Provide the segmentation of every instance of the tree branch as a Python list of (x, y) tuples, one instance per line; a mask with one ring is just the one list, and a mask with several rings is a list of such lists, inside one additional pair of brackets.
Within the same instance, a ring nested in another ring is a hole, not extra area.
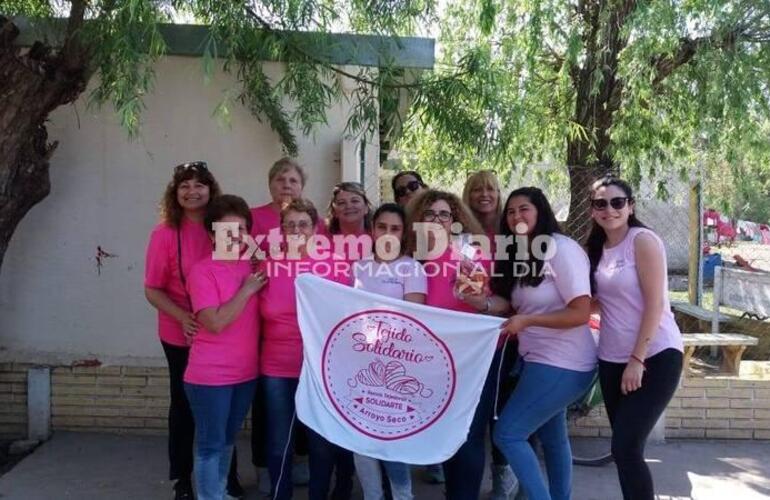
[(727, 51), (734, 49), (737, 44), (741, 42), (770, 43), (770, 33), (765, 33), (748, 24), (741, 23), (730, 30), (719, 33), (713, 33), (708, 36), (693, 38), (682, 38), (679, 46), (673, 54), (658, 55), (651, 60), (655, 70), (655, 76), (653, 80), (653, 88), (659, 91), (663, 81), (679, 68), (693, 60), (697, 53), (708, 48), (719, 49)]

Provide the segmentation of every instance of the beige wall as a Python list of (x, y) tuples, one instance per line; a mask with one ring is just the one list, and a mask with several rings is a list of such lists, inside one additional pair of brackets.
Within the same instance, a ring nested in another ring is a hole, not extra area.
[[(269, 165), (283, 154), (275, 134), (240, 105), (233, 107), (231, 129), (221, 128), (211, 114), (233, 80), (219, 73), (207, 87), (203, 83), (200, 58), (169, 57), (158, 63), (155, 91), (145, 99), (141, 137), (130, 143), (110, 107), (100, 111), (88, 111), (85, 99), (56, 111), (49, 126), (49, 138), (60, 142), (51, 166), (52, 191), (49, 197), (33, 209), (17, 228), (0, 275), (0, 350), (69, 353), (77, 357), (96, 356), (161, 356), (155, 328), (155, 314), (143, 297), (144, 254), (148, 234), (157, 220), (156, 205), (175, 165), (188, 160), (206, 159), (225, 191), (243, 196), (252, 206), (269, 201), (266, 182)], [(341, 180), (341, 150), (350, 105), (344, 99), (328, 112), (328, 126), (318, 130), (314, 137), (299, 137), (299, 161), (306, 166), (311, 177), (305, 193), (324, 210), (333, 184)], [(368, 146), (366, 184), (376, 194), (377, 144)], [(97, 246), (118, 256), (107, 260), (99, 276), (96, 263)], [(266, 64), (271, 75), (280, 76), (281, 65), (274, 63)], [(361, 180), (349, 176), (343, 180)]]

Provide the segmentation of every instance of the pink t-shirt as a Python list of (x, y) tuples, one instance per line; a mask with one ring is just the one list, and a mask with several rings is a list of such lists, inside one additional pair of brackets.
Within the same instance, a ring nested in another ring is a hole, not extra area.
[[(517, 314), (543, 314), (555, 312), (565, 308), (570, 301), (582, 296), (590, 296), (589, 263), (588, 257), (578, 243), (568, 237), (558, 234), (553, 234), (557, 251), (550, 260), (546, 261), (551, 268), (545, 267), (546, 275), (538, 287), (518, 286), (512, 291), (511, 298), (512, 305)], [(597, 347), (588, 324), (562, 330), (533, 326), (518, 333), (519, 353), (525, 361), (541, 363), (566, 369), (584, 372), (593, 370), (597, 362)]]
[(280, 261), (269, 259), (263, 263), (263, 269), (268, 273), (268, 283), (260, 293), (260, 315), (262, 322), (262, 338), (260, 362), (260, 373), (265, 376), (299, 378), (302, 362), (302, 341), (297, 319), (296, 299), (294, 281), (298, 275), (308, 272), (339, 283), (350, 285), (351, 279), (349, 264), (331, 256), (326, 259), (312, 260), (308, 258), (297, 260)]
[[(186, 310), (190, 310), (189, 301), (179, 271), (177, 244), (177, 229), (161, 222), (152, 231), (146, 253), (145, 275), (144, 286), (163, 290), (175, 304)], [(212, 255), (212, 243), (203, 224), (194, 222), (184, 218), (181, 223), (182, 269), (185, 277), (189, 277), (193, 264)], [(158, 330), (160, 339), (168, 344), (183, 346), (187, 345), (181, 323), (171, 316), (158, 310)]]
[(427, 294), (427, 278), (421, 264), (408, 256), (403, 256), (391, 262), (377, 262), (372, 258), (368, 258), (353, 264), (354, 287), (360, 289), (397, 299), (403, 300), (406, 294), (413, 293)]
[[(240, 314), (219, 333), (212, 333), (201, 326), (194, 338), (190, 351), (188, 363), (183, 381), (194, 384), (217, 386), (235, 384), (252, 380), (258, 376), (259, 320), (259, 301), (256, 293), (250, 297)], [(225, 261), (208, 258), (195, 264), (188, 279), (188, 287), (194, 311), (198, 313), (206, 308), (217, 308), (231, 301), (241, 288), (244, 280), (251, 273), (251, 264), (247, 261)]]
[[(457, 277), (457, 270), (461, 257), (450, 247), (438, 258), (423, 263), (423, 267), (427, 276), (428, 290), (426, 301), (426, 305), (463, 312), (477, 313), (478, 311), (472, 306), (457, 298), (454, 293), (454, 288)], [(483, 258), (477, 262), (489, 273), (490, 262), (487, 258)]]
[[(601, 308), (601, 315), (599, 349), (599, 358), (606, 361), (618, 363), (627, 362), (636, 343), (641, 325), (644, 303), (637, 272), (634, 241), (639, 234), (648, 234), (653, 236), (659, 247), (665, 271), (667, 267), (665, 248), (659, 237), (653, 232), (644, 228), (631, 228), (622, 242), (614, 247), (605, 248), (595, 274), (597, 289), (597, 298)], [(668, 273), (662, 283), (664, 304), (659, 328), (653, 337), (647, 350), (647, 358), (669, 348), (683, 351), (683, 340), (671, 309), (668, 294)]]

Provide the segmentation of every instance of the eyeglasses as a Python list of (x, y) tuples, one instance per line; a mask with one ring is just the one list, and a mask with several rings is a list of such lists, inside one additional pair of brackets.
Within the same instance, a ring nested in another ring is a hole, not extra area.
[(190, 170), (197, 172), (208, 172), (208, 167), (206, 162), (202, 161), (196, 161), (192, 162), (189, 162), (178, 165), (174, 168), (174, 173), (176, 174)]
[(423, 212), (423, 221), (428, 222), (434, 222), (437, 220), (445, 223), (451, 221), (453, 217), (451, 211), (442, 210), (437, 212), (432, 210), (427, 210)]
[(591, 205), (593, 209), (600, 211), (605, 210), (609, 206), (616, 210), (623, 209), (630, 200), (630, 198), (626, 197), (614, 197), (609, 200), (601, 198), (593, 199), (591, 201)]
[(414, 180), (409, 182), (404, 186), (399, 187), (394, 190), (394, 194), (396, 198), (400, 198), (404, 196), (409, 192), (414, 192), (418, 190), (422, 185), (418, 180)]
[(294, 221), (282, 224), (283, 229), (292, 230), (298, 229), (302, 231), (307, 230), (313, 227), (312, 222), (307, 221), (293, 222)]

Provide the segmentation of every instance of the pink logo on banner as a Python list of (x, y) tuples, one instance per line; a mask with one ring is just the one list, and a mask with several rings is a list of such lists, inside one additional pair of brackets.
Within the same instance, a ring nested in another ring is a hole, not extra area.
[(402, 439), (420, 432), (431, 426), (446, 410), (454, 394), (456, 378), (454, 362), (446, 345), (426, 326), (410, 316), (398, 312), (382, 310), (369, 310), (347, 317), (337, 324), (328, 337), (323, 351), (322, 374), (327, 394), (339, 414), (357, 430), (370, 437), (386, 440)]

